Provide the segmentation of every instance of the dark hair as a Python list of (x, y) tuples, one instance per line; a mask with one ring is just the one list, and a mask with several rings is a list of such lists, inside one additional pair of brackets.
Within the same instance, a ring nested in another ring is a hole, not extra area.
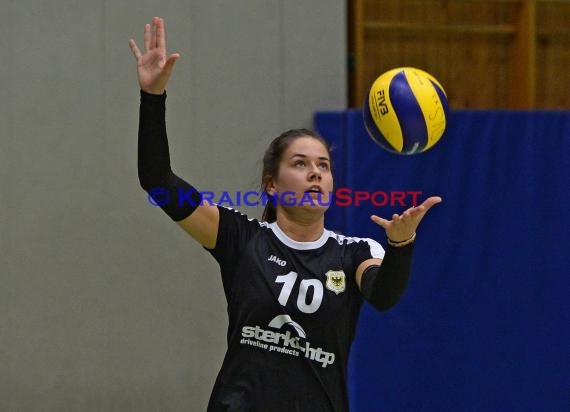
[[(267, 149), (263, 158), (263, 167), (261, 179), (261, 189), (263, 193), (266, 193), (267, 184), (271, 178), (277, 177), (279, 170), (279, 166), (283, 153), (287, 150), (294, 140), (304, 137), (311, 137), (321, 142), (325, 146), (330, 158), (331, 152), (331, 146), (323, 137), (312, 131), (307, 129), (302, 128), (300, 129), (293, 129), (286, 131), (272, 141)], [(261, 220), (271, 223), (277, 220), (276, 207), (273, 198), (267, 195), (267, 200)], [(332, 158), (331, 160), (331, 168), (332, 166)]]

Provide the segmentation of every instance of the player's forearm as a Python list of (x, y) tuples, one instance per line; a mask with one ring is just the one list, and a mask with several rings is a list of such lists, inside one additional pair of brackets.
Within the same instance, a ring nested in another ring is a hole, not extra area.
[(368, 267), (363, 273), (361, 283), (361, 290), (363, 295), (370, 304), (380, 311), (388, 310), (396, 304), (406, 289), (408, 284), (411, 270), (413, 247), (413, 242), (405, 246), (399, 247), (387, 246), (386, 253), (380, 266), (376, 265)]
[(152, 195), (161, 196), (154, 201), (175, 221), (179, 221), (190, 215), (200, 203), (200, 195), (191, 185), (174, 174), (171, 169), (165, 117), (165, 108), (166, 92), (162, 95), (152, 95), (141, 90), (141, 95), (139, 119), (138, 146), (138, 176), (141, 187)]
[(140, 95), (139, 129), (138, 134), (138, 176), (141, 185), (147, 192), (163, 182), (172, 172), (170, 165), (170, 157), (166, 130), (165, 113), (165, 108), (166, 92), (162, 95), (155, 95), (147, 93), (141, 90)]

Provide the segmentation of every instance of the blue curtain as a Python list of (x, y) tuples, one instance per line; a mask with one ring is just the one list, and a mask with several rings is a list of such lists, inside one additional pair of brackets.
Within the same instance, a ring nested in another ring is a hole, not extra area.
[[(367, 305), (362, 310), (349, 368), (349, 386), (352, 411), (570, 411), (570, 138), (570, 112), (470, 111), (452, 111), (444, 137), (435, 147), (423, 154), (405, 157), (383, 151), (365, 133), (360, 110), (316, 113), (314, 128), (333, 144), (336, 186), (354, 191), (421, 191), (420, 201), (432, 195), (442, 196), (443, 202), (433, 207), (422, 222), (418, 231), (410, 286), (399, 304), (389, 312), (379, 313)], [(405, 209), (399, 205), (377, 207), (367, 201), (348, 207), (332, 206), (328, 213), (327, 226), (349, 235), (371, 237), (385, 244), (385, 232), (369, 220), (371, 213), (386, 217)]]

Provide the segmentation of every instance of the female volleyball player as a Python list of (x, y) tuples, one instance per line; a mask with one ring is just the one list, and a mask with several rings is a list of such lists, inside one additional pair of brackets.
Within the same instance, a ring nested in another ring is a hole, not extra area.
[[(374, 240), (345, 237), (326, 230), (324, 226), (324, 215), (333, 185), (329, 147), (324, 139), (305, 129), (286, 132), (271, 143), (264, 157), (262, 180), (263, 190), (275, 200), (267, 205), (262, 221), (250, 219), (236, 211), (209, 203), (200, 205), (200, 194), (190, 185), (171, 171), (165, 123), (165, 88), (178, 54), (166, 55), (164, 20), (155, 17), (152, 25), (146, 24), (144, 32), (144, 55), (132, 39), (130, 45), (136, 59), (141, 93), (138, 158), (139, 183), (147, 192), (159, 187), (169, 192), (171, 200), (161, 207), (179, 225), (208, 250), (219, 263), (229, 314), (228, 348), (209, 402), (208, 411), (348, 411), (346, 372), (349, 350), (354, 334), (357, 317), (364, 298), (379, 310), (386, 310), (395, 304), (407, 285), (409, 275), (416, 228), (429, 208), (442, 200), (432, 196), (422, 204), (388, 220), (372, 215), (372, 220), (387, 231), (388, 243), (386, 251)], [(279, 201), (278, 193), (293, 192), (286, 203)]]

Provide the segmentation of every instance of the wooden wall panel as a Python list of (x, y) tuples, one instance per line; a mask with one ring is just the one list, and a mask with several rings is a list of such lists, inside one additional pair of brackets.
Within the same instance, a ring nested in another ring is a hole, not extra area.
[[(422, 33), (404, 35), (392, 33), (384, 34), (374, 32), (365, 36), (365, 49), (366, 59), (373, 63), (365, 64), (363, 84), (369, 86), (378, 75), (394, 67), (407, 66), (417, 67), (429, 72), (444, 85), (450, 102), (455, 107), (484, 107), (490, 100), (504, 106), (506, 102), (506, 72), (508, 48), (504, 39), (491, 36), (476, 36), (472, 37), (464, 35), (446, 35), (427, 40)], [(467, 46), (465, 38), (469, 38)]]
[(351, 46), (350, 87), (350, 106), (360, 107), (365, 94), (376, 77), (393, 67), (414, 66), (426, 70), (440, 80), (446, 89), (452, 108), (501, 108), (570, 107), (570, 98), (565, 90), (570, 64), (568, 53), (569, 41), (570, 1), (504, 0), (349, 0), (351, 34), (349, 45), (358, 44), (357, 48)]
[(539, 3), (537, 9), (537, 59), (536, 96), (537, 107), (547, 109), (570, 109), (570, 2), (543, 1)]

